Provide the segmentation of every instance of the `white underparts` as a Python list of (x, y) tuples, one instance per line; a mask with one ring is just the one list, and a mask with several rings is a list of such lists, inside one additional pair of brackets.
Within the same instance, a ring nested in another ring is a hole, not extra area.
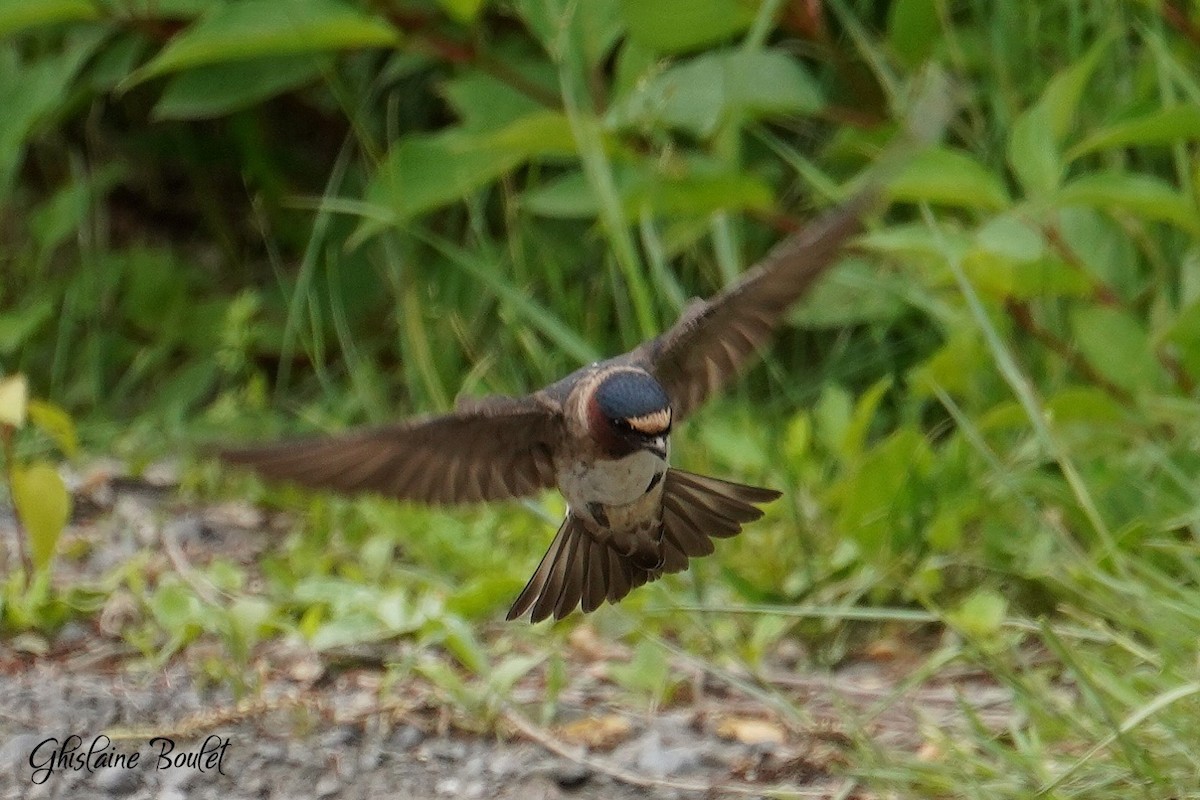
[(624, 458), (615, 460), (578, 461), (570, 464), (558, 476), (560, 489), (573, 509), (585, 509), (589, 504), (598, 503), (604, 506), (623, 506), (635, 501), (643, 496), (655, 475), (664, 472), (668, 463), (656, 454), (642, 449)]

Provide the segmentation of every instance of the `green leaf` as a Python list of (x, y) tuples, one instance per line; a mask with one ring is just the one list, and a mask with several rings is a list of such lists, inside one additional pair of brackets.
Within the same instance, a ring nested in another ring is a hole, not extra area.
[(585, 65), (600, 65), (608, 56), (613, 46), (626, 33), (625, 22), (621, 15), (620, 0), (591, 0), (581, 3), (576, 0), (559, 0), (565, 7), (573, 10), (572, 22), (576, 35), (575, 41), (582, 52)]
[(1061, 145), (1077, 119), (1077, 108), (1088, 81), (1109, 40), (1105, 38), (1097, 42), (1082, 59), (1060, 72), (1050, 81), (1037, 102), (1020, 114), (1013, 124), (1008, 141), (1008, 162), (1028, 195), (1048, 194), (1060, 185), (1063, 169)]
[(990, 590), (979, 590), (962, 603), (960, 607), (949, 615), (954, 625), (972, 637), (981, 638), (991, 637), (998, 633), (1004, 622), (1008, 610), (1007, 601), (1004, 597)]
[(965, 256), (963, 266), (971, 280), (982, 291), (999, 298), (1031, 299), (1041, 297), (1081, 297), (1090, 294), (1092, 285), (1088, 278), (1059, 258), (1045, 258), (1032, 261), (1021, 261), (1000, 257), (983, 250), (975, 250)]
[(1200, 212), (1191, 200), (1161, 179), (1149, 175), (1121, 172), (1107, 172), (1083, 176), (1063, 187), (1055, 196), (1056, 203), (1060, 205), (1075, 204), (1129, 212), (1148, 220), (1168, 222), (1200, 237)]
[(930, 548), (937, 552), (952, 553), (960, 549), (964, 536), (964, 518), (968, 516), (965, 510), (955, 505), (941, 508), (925, 530), (925, 539)]
[(149, 607), (157, 623), (172, 635), (176, 648), (204, 628), (204, 623), (216, 622), (212, 614), (208, 612), (193, 590), (172, 576), (163, 579), (149, 600)]
[(461, 23), (470, 23), (477, 19), (488, 0), (437, 0), (439, 6), (452, 18)]
[(511, 156), (523, 161), (534, 157), (546, 159), (573, 159), (577, 151), (574, 137), (569, 120), (564, 114), (552, 111), (538, 111), (517, 119), (500, 129), (480, 137), (479, 147)]
[(670, 664), (661, 648), (651, 640), (642, 640), (637, 644), (632, 659), (627, 663), (615, 663), (609, 666), (608, 671), (609, 675), (617, 684), (630, 691), (646, 694), (655, 701), (663, 701), (668, 699), (674, 678)]
[(460, 707), (466, 709), (470, 712), (478, 713), (481, 700), (479, 690), (467, 684), (457, 671), (445, 660), (426, 658), (419, 661), (415, 667), (416, 672), (423, 677)]
[(229, 620), (235, 634), (242, 643), (253, 644), (259, 640), (265, 632), (269, 630), (272, 617), (275, 612), (274, 606), (266, 600), (259, 597), (240, 595), (234, 600), (229, 609)]
[(970, 278), (981, 290), (1002, 298), (1032, 298), (1046, 296), (1084, 296), (1091, 290), (1092, 284), (1087, 276), (1051, 253), (1042, 232), (1021, 215), (1013, 213), (999, 215), (988, 221), (976, 234), (974, 246), (963, 256), (964, 266)]
[(1088, 423), (1108, 426), (1125, 421), (1128, 413), (1108, 392), (1093, 386), (1069, 386), (1046, 398), (1046, 408), (1056, 423)]
[(218, 558), (209, 564), (204, 571), (204, 575), (218, 591), (228, 594), (236, 594), (242, 592), (247, 579), (246, 572), (240, 565), (226, 559)]
[(70, 415), (62, 408), (51, 403), (35, 399), (29, 401), (28, 408), (29, 418), (33, 425), (53, 439), (61, 451), (68, 457), (73, 457), (77, 454), (78, 446), (78, 439), (74, 423)]
[(1072, 330), (1079, 348), (1088, 363), (1107, 379), (1133, 393), (1147, 392), (1157, 387), (1162, 370), (1152, 353), (1148, 336), (1139, 320), (1122, 310), (1097, 306), (1076, 308), (1071, 315)]
[(844, 453), (843, 447), (853, 411), (851, 396), (846, 390), (834, 384), (827, 384), (822, 387), (822, 391), (813, 413), (817, 438), (825, 449), (841, 457)]
[(1075, 63), (1056, 74), (1050, 81), (1037, 103), (1045, 108), (1050, 129), (1056, 143), (1060, 146), (1079, 118), (1078, 107), (1088, 81), (1112, 39), (1112, 35), (1105, 35), (1098, 39), (1088, 52)]
[(518, 681), (530, 674), (533, 669), (543, 663), (546, 659), (545, 653), (540, 653), (508, 655), (498, 664), (490, 666), (487, 675), (489, 689), (500, 697), (511, 697)]
[(858, 457), (864, 451), (870, 429), (882, 400), (893, 386), (891, 376), (884, 376), (860, 396), (842, 438), (841, 449), (845, 460), (850, 461)]
[(103, 40), (104, 32), (100, 30), (89, 30), (70, 37), (61, 53), (26, 62), (19, 59), (15, 48), (0, 48), (0, 132), (0, 200), (6, 196), (21, 162), (29, 136), (61, 106), (65, 104), (77, 73)]
[(490, 660), (486, 649), (479, 640), (471, 626), (458, 617), (447, 616), (433, 621), (425, 627), (432, 629), (432, 638), (443, 646), (465, 668), (477, 676), (487, 676), (491, 668)]
[(355, 609), (339, 615), (320, 625), (310, 639), (311, 646), (319, 652), (335, 648), (351, 646), (368, 642), (381, 641), (392, 636), (375, 614), (363, 609)]
[[(463, 129), (473, 134), (497, 130), (523, 117), (544, 109), (534, 99), (495, 77), (480, 70), (471, 70), (445, 82), (441, 90), (462, 122)], [(522, 75), (527, 80), (537, 81), (534, 77)]]
[(517, 579), (507, 574), (482, 574), (458, 586), (447, 598), (445, 605), (446, 611), (450, 614), (472, 620), (480, 620), (491, 617), (499, 606), (507, 606), (524, 585), (524, 579)]
[(893, 225), (864, 233), (858, 240), (858, 247), (894, 258), (943, 262), (948, 254), (956, 259), (962, 257), (972, 245), (965, 231), (951, 228), (937, 235), (925, 224), (894, 224)]
[(909, 66), (917, 66), (926, 60), (934, 50), (941, 37), (941, 25), (935, 0), (897, 0), (891, 4), (888, 23), (888, 40), (891, 47)]
[(918, 490), (928, 472), (933, 456), (928, 443), (920, 431), (909, 426), (898, 430), (866, 454), (852, 471), (836, 487), (838, 511), (838, 530), (859, 545), (862, 553), (885, 559), (892, 554), (909, 546), (909, 542), (895, 541), (896, 534), (913, 528), (904, 521), (911, 519), (923, 493)]
[(97, 3), (91, 0), (0, 0), (0, 38), (6, 37), (18, 31), (32, 27), (71, 22), (94, 20), (100, 18), (100, 10)]
[(0, 379), (0, 425), (6, 425), (18, 429), (24, 426), (28, 411), (28, 385), (27, 378), (22, 374), (16, 374)]
[(955, 206), (997, 209), (1007, 206), (1009, 202), (1008, 194), (999, 178), (990, 172), (969, 155), (963, 152), (939, 147), (923, 151), (906, 161), (887, 182), (887, 194), (895, 201), (925, 202)]
[(945, 344), (922, 364), (916, 366), (910, 371), (909, 381), (918, 395), (934, 395), (934, 388), (959, 396), (969, 395), (979, 378), (976, 367), (987, 357), (982, 341), (968, 328), (955, 329)]
[[(714, 171), (709, 164), (691, 164), (681, 174), (661, 175), (649, 164), (643, 169), (617, 169), (614, 176), (625, 219), (636, 221), (643, 212), (658, 216), (705, 217), (720, 210), (770, 209), (774, 201), (770, 188), (756, 176), (739, 173)], [(526, 193), (522, 198), (522, 206), (530, 212), (543, 216), (561, 218), (595, 219), (600, 213), (599, 199), (582, 172), (574, 171)]]
[(599, 65), (625, 30), (617, 0), (591, 0), (581, 3), (576, 0), (513, 0), (513, 6), (524, 23), (555, 61), (560, 63), (570, 58), (580, 59), (584, 65)]
[(218, 7), (199, 21), (173, 38), (159, 54), (121, 85), (126, 88), (159, 75), (216, 63), (362, 47), (393, 46), (399, 42), (399, 33), (388, 24), (335, 0), (243, 0), (239, 2)]
[(156, 386), (156, 391), (152, 407), (160, 410), (168, 418), (183, 424), (192, 409), (196, 408), (213, 389), (219, 377), (219, 364), (213, 359), (196, 358)]
[(745, 420), (736, 416), (727, 416), (720, 419), (714, 419), (706, 423), (699, 432), (699, 438), (703, 446), (702, 451), (719, 463), (726, 465), (739, 473), (748, 474), (762, 470), (766, 465), (766, 455), (769, 449), (765, 441), (748, 434), (745, 428)]
[(813, 424), (808, 411), (798, 411), (787, 426), (783, 442), (783, 449), (788, 461), (794, 464), (798, 464), (807, 457), (812, 443), (813, 433)]
[(114, 36), (105, 41), (103, 48), (89, 64), (86, 77), (87, 82), (92, 91), (98, 94), (107, 94), (114, 91), (121, 81), (125, 79), (142, 61), (144, 55), (151, 46), (149, 41), (141, 35), (131, 30)]
[(1118, 222), (1098, 209), (1074, 206), (1060, 209), (1057, 215), (1057, 229), (1070, 251), (1076, 255), (1078, 264), (1094, 279), (1115, 290), (1123, 297), (1132, 299), (1144, 289), (1143, 277), (1127, 266), (1137, 261), (1137, 246)]
[(1008, 162), (1028, 195), (1044, 194), (1053, 191), (1060, 183), (1063, 169), (1062, 162), (1052, 124), (1050, 111), (1046, 105), (1038, 103), (1018, 116), (1012, 127), (1008, 142)]
[(1185, 369), (1195, 378), (1200, 376), (1200, 299), (1199, 297), (1181, 311), (1165, 333), (1165, 339), (1176, 346)]
[(780, 51), (734, 51), (709, 53), (670, 68), (658, 75), (640, 83), (635, 91), (611, 111), (608, 122), (619, 127), (677, 128), (702, 138), (711, 138), (727, 121), (783, 115), (811, 114), (823, 107), (824, 101), (819, 87), (797, 60)]
[[(43, 262), (64, 242), (76, 236), (92, 211), (92, 202), (95, 198), (102, 197), (124, 177), (125, 171), (121, 165), (112, 163), (82, 175), (73, 175), (73, 179), (35, 209), (30, 217), (29, 226), (39, 249), (39, 255)], [(4, 349), (3, 334), (0, 334), (0, 350)]]
[(52, 559), (59, 539), (70, 517), (71, 498), (61, 477), (51, 463), (36, 462), (28, 466), (11, 465), (9, 472), (14, 506), (28, 536), (31, 554), (35, 569), (40, 570), (46, 567)]
[(846, 258), (815, 286), (790, 317), (794, 324), (805, 328), (845, 329), (855, 325), (891, 322), (910, 312), (908, 294), (912, 287), (912, 275), (902, 275), (895, 272), (882, 272), (877, 262), (851, 256)]
[[(153, 9), (154, 18), (161, 20), (184, 20), (195, 19), (212, 10), (215, 5), (224, 4), (230, 0), (154, 0)], [(111, 6), (114, 0), (101, 0)], [(126, 0), (117, 0), (117, 2), (126, 2)]]
[(995, 256), (1022, 262), (1031, 262), (1044, 257), (1048, 250), (1047, 242), (1041, 230), (1021, 215), (1010, 213), (995, 216), (978, 229), (975, 236), (977, 246)]
[[(574, 140), (566, 117), (555, 112), (538, 112), (514, 121), (501, 130), (485, 134), (473, 134), (460, 129), (452, 129), (430, 135), (413, 135), (403, 138), (391, 151), (372, 180), (366, 194), (369, 203), (389, 208), (397, 221), (461, 199), (487, 185), (526, 160), (539, 156), (558, 158), (574, 152)], [(359, 237), (368, 235), (378, 228), (378, 223), (368, 222), (360, 230)]]
[[(524, 193), (521, 198), (521, 206), (528, 212), (546, 217), (568, 219), (593, 219), (599, 215), (599, 200), (583, 172), (576, 169)], [(616, 175), (619, 190), (621, 174), (619, 170)]]
[(321, 74), (325, 60), (311, 55), (263, 58), (215, 64), (194, 68), (174, 77), (169, 81), (154, 108), (153, 117), (158, 120), (211, 118), (226, 115), (233, 111), (248, 107), (311, 81)]
[(621, 0), (621, 10), (631, 36), (647, 47), (666, 53), (679, 53), (728, 39), (749, 29), (755, 18), (755, 5), (737, 0)]
[(730, 173), (708, 173), (698, 170), (677, 177), (656, 175), (643, 176), (644, 180), (636, 181), (622, 198), (627, 219), (636, 219), (643, 211), (655, 215), (690, 217), (706, 217), (718, 211), (729, 210), (768, 210), (774, 206), (774, 198), (770, 187), (759, 178), (753, 175)]
[(1066, 157), (1071, 160), (1096, 151), (1136, 145), (1167, 145), (1182, 141), (1200, 139), (1200, 106), (1189, 104), (1158, 110), (1145, 115), (1119, 122), (1094, 132), (1067, 152)]
[(454, 129), (443, 133), (405, 137), (391, 151), (373, 179), (366, 193), (367, 201), (389, 207), (397, 219), (404, 219), (430, 209), (456, 201), (487, 185), (520, 163), (520, 155), (511, 152), (502, 154), (482, 145), (478, 137)]
[(0, 354), (10, 355), (26, 344), (43, 325), (55, 315), (56, 304), (51, 299), (42, 299), (29, 302), (21, 308), (5, 313), (0, 313)]

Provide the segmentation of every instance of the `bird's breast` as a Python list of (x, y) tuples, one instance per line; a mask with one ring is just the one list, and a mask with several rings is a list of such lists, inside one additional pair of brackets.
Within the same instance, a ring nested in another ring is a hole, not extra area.
[(653, 488), (651, 483), (661, 483), (661, 477), (656, 480), (667, 468), (667, 461), (656, 454), (643, 450), (619, 459), (581, 458), (569, 461), (560, 468), (558, 477), (560, 489), (571, 508), (582, 511), (594, 503), (603, 506), (624, 506), (633, 503), (646, 495)]

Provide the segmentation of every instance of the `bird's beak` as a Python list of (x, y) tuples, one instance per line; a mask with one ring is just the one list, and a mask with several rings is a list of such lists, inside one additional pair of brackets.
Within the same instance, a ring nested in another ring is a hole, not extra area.
[(667, 436), (659, 436), (650, 439), (647, 445), (647, 449), (665, 461), (668, 453)]

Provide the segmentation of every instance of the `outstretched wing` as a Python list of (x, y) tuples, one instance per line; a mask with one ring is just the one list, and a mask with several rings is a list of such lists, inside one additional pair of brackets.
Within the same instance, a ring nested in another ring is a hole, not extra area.
[(391, 497), (433, 504), (457, 504), (525, 496), (554, 485), (553, 451), (561, 439), (561, 415), (556, 406), (535, 394), (521, 398), (493, 397), (477, 401), (446, 415), (417, 418), (393, 425), (328, 436), (223, 451), (218, 456), (228, 463), (249, 467), (266, 479), (291, 481), (309, 487), (347, 492), (375, 492)]
[(627, 360), (653, 373), (671, 398), (675, 419), (680, 419), (696, 409), (714, 392), (724, 387), (762, 350), (781, 323), (787, 311), (834, 262), (843, 244), (860, 230), (862, 216), (875, 204), (879, 190), (872, 188), (862, 192), (778, 244), (762, 261), (743, 275), (741, 279), (706, 301), (694, 301), (670, 329), (628, 353)]

